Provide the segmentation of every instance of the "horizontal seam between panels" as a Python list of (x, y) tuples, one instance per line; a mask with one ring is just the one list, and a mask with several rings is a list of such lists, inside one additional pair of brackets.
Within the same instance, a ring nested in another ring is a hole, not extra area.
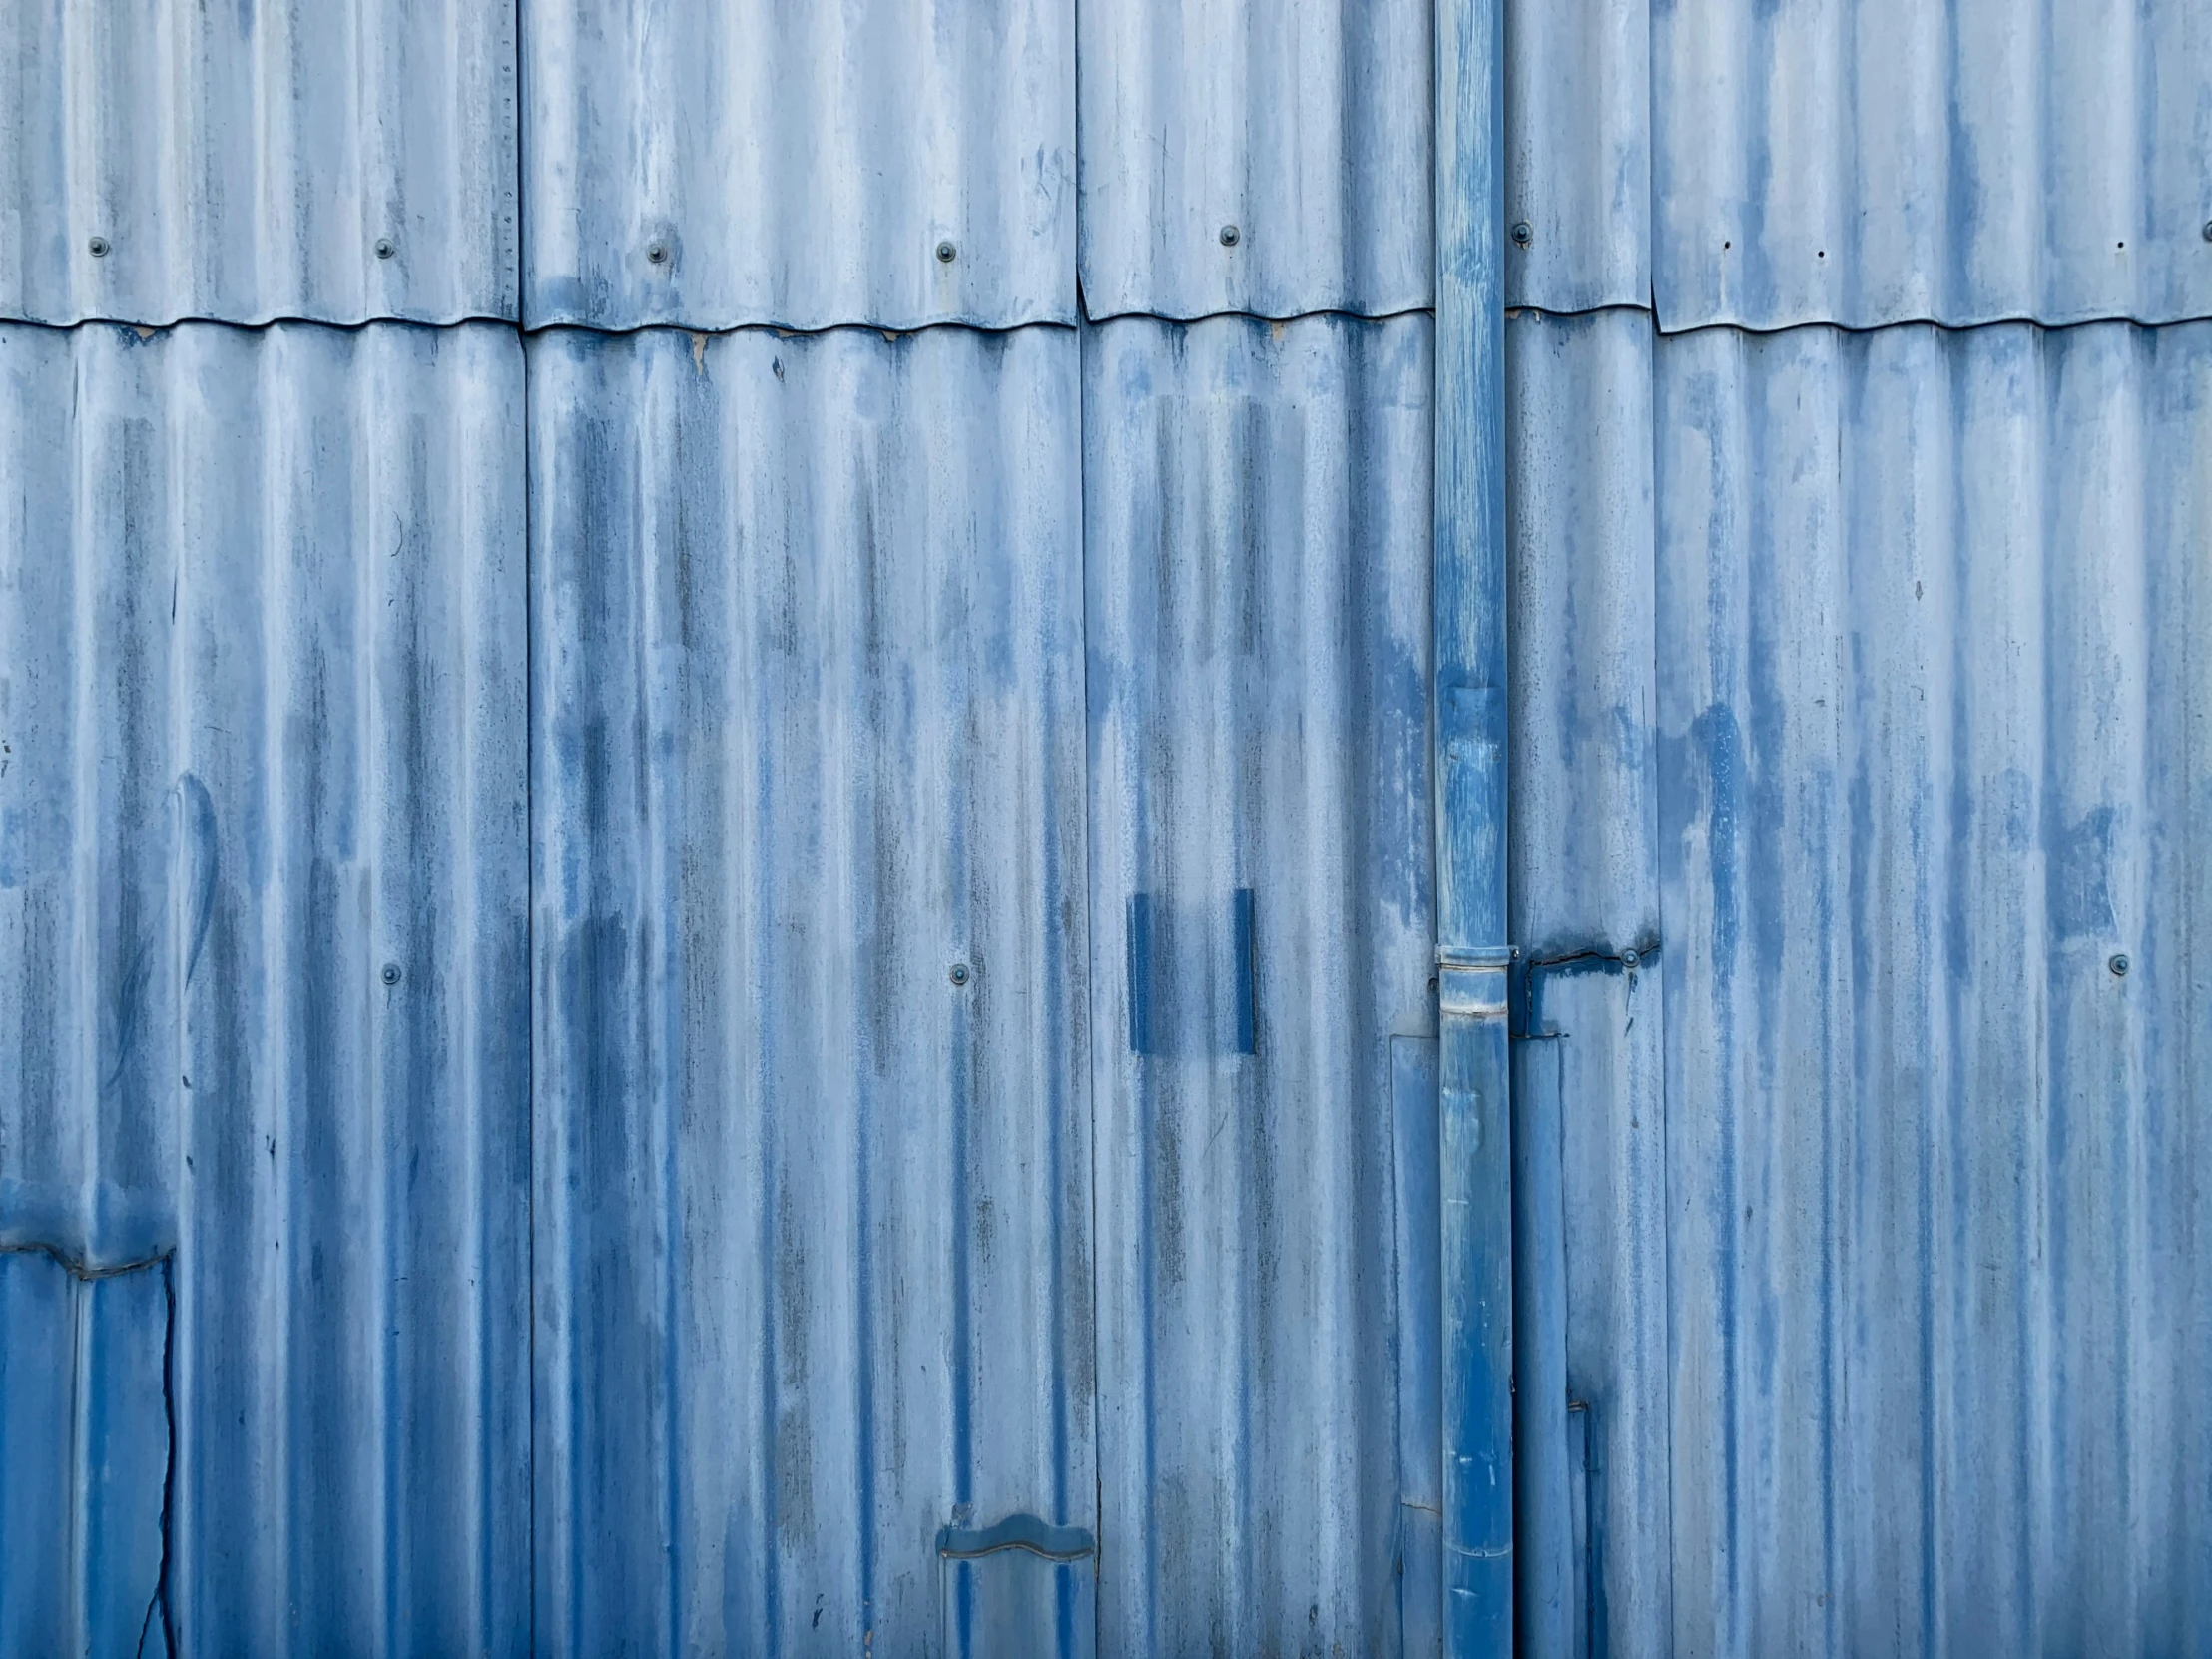
[(1756, 325), (1731, 321), (1714, 321), (1671, 327), (1662, 323), (1652, 305), (1615, 302), (1588, 307), (1560, 308), (1524, 303), (1510, 304), (1504, 309), (1508, 321), (1531, 315), (1553, 320), (1569, 320), (1621, 312), (1651, 317), (1658, 337), (1677, 338), (1705, 332), (1726, 331), (1752, 335), (1778, 335), (1812, 329), (1868, 335), (1904, 328), (1927, 328), (1945, 333), (1967, 333), (1986, 329), (2027, 326), (2047, 333), (2120, 324), (2147, 332), (2167, 328), (2195, 326), (2212, 321), (2212, 315), (2185, 317), (2153, 322), (2122, 315), (2103, 316), (2062, 321), (2046, 321), (2024, 314), (1957, 323), (1923, 317), (1906, 317), (1880, 323), (1856, 324), (1816, 319), (1769, 325)]

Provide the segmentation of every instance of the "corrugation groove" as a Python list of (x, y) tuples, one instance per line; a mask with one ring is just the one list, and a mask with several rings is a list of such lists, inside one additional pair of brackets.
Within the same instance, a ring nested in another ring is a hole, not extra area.
[(1431, 321), (1415, 314), (1390, 320), (1111, 322), (1086, 336), (1084, 422), (1092, 827), (1092, 1096), (1097, 1118), (1103, 1653), (1369, 1651), (1397, 1623), (1398, 1511), (1390, 1034), (1433, 1037), (1434, 882), (1428, 774)]
[(658, 322), (712, 329), (762, 322), (807, 329), (850, 322), (905, 329), (942, 321), (993, 327), (1075, 319), (1074, 9), (1042, 0), (865, 0), (842, 6), (789, 7), (770, 0), (690, 0), (614, 7), (549, 0), (524, 7), (523, 45), (528, 87), (526, 322), (533, 327), (571, 322), (621, 330)]
[(1079, 7), (1082, 186), (1080, 256), (1084, 304), (1091, 319), (1137, 314), (1190, 319), (1227, 311), (1285, 318), (1329, 309), (1381, 316), (1432, 304), (1432, 17), (1422, 0), (1252, 5), (1236, 0), (1100, 0)]
[[(174, 1331), (135, 1322), (90, 1376), (170, 1376), (176, 1444), (163, 1616), (184, 1652), (278, 1651), (327, 1636), (370, 1650), (518, 1651), (526, 1641), (526, 1004), (519, 347), (504, 327), (237, 330), (193, 323), (173, 330), (0, 328), (0, 453), (15, 487), (0, 542), (0, 1242), (56, 1249), (92, 1271), (174, 1252)], [(112, 1477), (160, 1495), (168, 1476), (142, 1433)]]
[[(2200, 850), (2212, 826), (2212, 732), (2199, 645), (2212, 618), (2201, 552), (2212, 532), (2211, 326), (1704, 332), (1656, 341), (1649, 417), (1633, 388), (1634, 320), (1517, 324), (1522, 396), (1537, 372), (1589, 412), (1554, 436), (1558, 466), (1624, 480), (1627, 512), (1520, 525), (1522, 656), (1539, 701), (1524, 708), (1595, 788), (1644, 788), (1623, 712), (1637, 683), (1632, 638), (1564, 607), (1593, 555), (1624, 585), (1641, 582), (1634, 481), (1652, 466), (1658, 906), (1662, 927), (1671, 1444), (1610, 1440), (1603, 1484), (1672, 1482), (1672, 1608), (1622, 1604), (1635, 1579), (1608, 1570), (1597, 1585), (1607, 1651), (1902, 1653), (2086, 1650), (2120, 1630), (2146, 1651), (2207, 1652), (2209, 1438), (2184, 1404), (2212, 1362), (2202, 1251), (2212, 1187), (2198, 1085), (2212, 999), (2196, 946), (2212, 897)], [(1601, 1158), (1566, 1164), (1570, 1389), (1632, 1386), (1642, 1321), (1606, 1285), (1649, 1286)], [(1594, 1030), (1635, 1099), (1652, 1099), (1651, 1061), (1622, 1023), (1646, 991), (1605, 1003), (1553, 1000), (1566, 1065)], [(1585, 836), (1576, 858), (1602, 891), (1637, 868)], [(1531, 895), (1598, 920), (1542, 874), (1552, 854), (1524, 842)], [(1612, 1322), (1611, 1355), (1572, 1333)], [(1554, 474), (1521, 451), (1524, 490)]]
[(987, 1527), (1014, 1513), (1095, 1529), (1084, 916), (1082, 615), (1074, 333), (937, 329), (889, 340), (873, 332), (532, 336), (537, 1020), (538, 1641), (549, 1650), (948, 1651), (960, 1630), (1005, 1652), (1074, 1652), (1072, 1610), (1048, 1601), (1037, 1622), (983, 1631), (1019, 1601), (958, 1588), (1022, 1566), (1018, 1550), (962, 1564), (939, 1590), (938, 1529)]
[(280, 0), (226, 6), (21, 0), (0, 14), (0, 50), (17, 71), (0, 80), (0, 317), (65, 324), (96, 318), (160, 325), (191, 317), (255, 324), (287, 317), (351, 324), (382, 317), (437, 322), (518, 317), (516, 24), (512, 7), (451, 0)]

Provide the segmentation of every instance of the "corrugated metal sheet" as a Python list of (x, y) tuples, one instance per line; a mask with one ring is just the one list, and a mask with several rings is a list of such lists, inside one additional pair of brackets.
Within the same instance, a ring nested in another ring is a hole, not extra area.
[(1502, 250), (1506, 303), (1570, 312), (1612, 305), (1646, 306), (1651, 300), (1651, 22), (1646, 0), (1505, 0), (1505, 222), (1513, 232)]
[[(78, 1466), (74, 1503), (44, 1512), (50, 1528), (103, 1526), (98, 1471), (140, 1527), (148, 1495), (168, 1516), (158, 1616), (183, 1652), (278, 1652), (301, 1647), (520, 1652), (527, 1644), (527, 1029), (521, 354), (511, 329), (182, 327), (169, 331), (0, 329), (0, 1247), (41, 1247), (89, 1272), (174, 1260), (77, 1291), (79, 1342), (119, 1305), (111, 1356), (78, 1354), (93, 1379), (165, 1377), (175, 1461), (145, 1432)], [(94, 1583), (97, 1624), (123, 1583), (145, 1616), (144, 1538), (132, 1537), (126, 1580)], [(11, 1518), (2, 1600), (46, 1571)], [(10, 1505), (20, 1476), (17, 1372), (5, 1382)], [(132, 1299), (148, 1273), (175, 1288), (169, 1329)], [(72, 1432), (59, 1395), (32, 1418), (58, 1439)], [(17, 1324), (7, 1346), (65, 1354)], [(1, 1258), (13, 1285), (45, 1258)]]
[[(2212, 832), (2212, 719), (2200, 657), (2212, 610), (2203, 549), (2212, 538), (2212, 327), (1703, 333), (1658, 342), (1649, 409), (1635, 387), (1637, 317), (1516, 324), (1522, 718), (1536, 744), (1517, 767), (1526, 925), (1560, 954), (1579, 928), (1602, 949), (1656, 907), (1663, 973), (1592, 975), (1570, 1005), (1545, 992), (1549, 1022), (1569, 1030), (1552, 1065), (1611, 1067), (1610, 1102), (1561, 1081), (1567, 1388), (1595, 1405), (1605, 1453), (1580, 1472), (1589, 1518), (1566, 1541), (1588, 1564), (1606, 1651), (1902, 1653), (2089, 1650), (2119, 1631), (2132, 1651), (2212, 1651), (2212, 1437), (2187, 1406), (2212, 1362), (2202, 1238), (2212, 1235), (2212, 1164), (2199, 1110), (2210, 988), (2194, 947), (2212, 905), (2201, 849)], [(1664, 1230), (1672, 1424), (1667, 1446), (1607, 1431), (1604, 1412), (1651, 1414), (1652, 1239)], [(1621, 1528), (1623, 1484), (1671, 1484), (1672, 1609), (1643, 1591), (1651, 1552)], [(1617, 1116), (1664, 1100), (1665, 1174)], [(1657, 976), (1666, 1015), (1663, 1096), (1642, 1045)], [(1656, 601), (1647, 692), (1628, 598), (1647, 587)], [(1609, 808), (1605, 833), (1576, 828), (1578, 799)], [(1653, 478), (1649, 555), (1638, 520), (1644, 477)]]
[[(2153, 323), (2212, 315), (2212, 10), (2195, 0), (2088, 6), (2075, 0), (1723, 0), (1651, 7), (1653, 268), (1658, 315), (1669, 330), (1725, 321), (1763, 329), (1816, 320), (1863, 327), (1917, 318), (1958, 324), (2017, 317), (2050, 323), (2125, 317)], [(1626, 109), (1590, 113), (1593, 135), (1634, 114)]]
[[(1096, 1508), (1084, 871), (1083, 632), (1076, 333), (939, 329), (890, 340), (873, 331), (535, 335), (531, 351), (537, 1002), (537, 1639), (548, 1650), (1087, 1652)], [(1078, 1559), (1037, 1583), (1038, 1555), (1014, 1548), (954, 1561), (957, 1537), (982, 1550), (999, 1524), (1058, 1533)]]
[(1511, 905), (1523, 957), (1514, 1000), (1515, 1065), (1517, 1460), (1523, 1651), (1533, 1659), (1671, 1654), (1668, 1432), (1670, 1370), (1662, 1004), (1671, 955), (1660, 934), (1654, 607), (1653, 332), (1648, 314), (1615, 310), (1569, 319), (1518, 318), (1507, 325), (1507, 441), (1512, 651)]
[(155, 325), (193, 316), (245, 323), (292, 316), (347, 324), (384, 316), (441, 322), (518, 315), (516, 30), (513, 7), (448, 0), (244, 0), (221, 6), (21, 0), (0, 12), (0, 52), (17, 69), (0, 80), (0, 316), (63, 323), (99, 317)]
[[(1084, 375), (1085, 503), (1092, 773), (1091, 1021), (1098, 1178), (1101, 1651), (1116, 1654), (1363, 1652), (1396, 1648), (1402, 1557), (1434, 1551), (1435, 1466), (1400, 1468), (1401, 1415), (1435, 1409), (1434, 1375), (1399, 1375), (1392, 1108), (1433, 1137), (1433, 849), (1429, 772), (1431, 322), (1415, 314), (1381, 324), (1335, 316), (1274, 325), (1239, 317), (1183, 328), (1132, 318), (1088, 334)], [(1434, 1230), (1407, 1271), (1434, 1284)], [(1433, 1416), (1405, 1426), (1411, 1446), (1436, 1446)], [(1434, 1357), (1434, 1303), (1409, 1351)], [(1408, 1093), (1393, 1101), (1393, 1058)]]
[(577, 322), (601, 327), (871, 324), (902, 328), (949, 320), (996, 327), (1075, 318), (1074, 9), (1042, 0), (869, 0), (796, 8), (769, 0), (684, 0), (617, 6), (558, 1), (524, 8), (523, 52), (528, 90), (526, 315), (531, 326)]
[(1238, 0), (1100, 0), (1080, 7), (1081, 267), (1085, 311), (1094, 320), (1134, 312), (1189, 319), (1231, 310), (1281, 318), (1330, 308), (1377, 316), (1429, 305), (1433, 291), (1432, 125), (1432, 7), (1423, 0), (1310, 0), (1291, 6)]

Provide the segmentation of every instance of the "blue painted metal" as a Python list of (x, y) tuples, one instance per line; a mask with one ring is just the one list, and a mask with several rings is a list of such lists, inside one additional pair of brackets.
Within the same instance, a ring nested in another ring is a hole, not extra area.
[(1329, 309), (1381, 316), (1430, 306), (1434, 292), (1431, 189), (1432, 11), (1430, 0), (1303, 0), (1297, 4), (1256, 4), (1249, 0), (1088, 0), (1079, 7), (1080, 267), (1085, 313), (1095, 321), (1132, 313), (1191, 320), (1233, 311), (1285, 318)]
[(1516, 714), (1527, 756), (1515, 787), (1515, 919), (1533, 957), (1622, 950), (1652, 918), (1665, 925), (1658, 962), (1549, 976), (1534, 1007), (1559, 1073), (1566, 1378), (1600, 1453), (1579, 1475), (1586, 1513), (1567, 1550), (1593, 1562), (1586, 1613), (1608, 1653), (2072, 1651), (2124, 1629), (2132, 1651), (2209, 1651), (2212, 1444), (2184, 1403), (2212, 1361), (2203, 1320), (2212, 1166), (2200, 1127), (2209, 1000), (2190, 948), (2212, 901), (2197, 854), (2212, 825), (2200, 644), (2212, 619), (2202, 551), (2212, 508), (2212, 327), (1709, 332), (1654, 341), (1647, 317), (1621, 314), (1513, 323)]
[[(110, 1653), (122, 1602), (147, 1615), (145, 1506), (164, 1508), (155, 1632), (184, 1653), (277, 1652), (340, 1639), (363, 1649), (520, 1652), (528, 1648), (527, 1231), (521, 349), (507, 327), (51, 329), (0, 327), (0, 1269), (77, 1300), (75, 1371), (62, 1332), (7, 1309), (5, 1505), (31, 1501), (82, 1566), (56, 1578), (10, 1508), (0, 1604), (41, 1622), (19, 1587), (36, 1581), (63, 1627)], [(39, 1434), (67, 1445), (72, 1426), (112, 1438), (26, 1495)], [(84, 1377), (87, 1392), (18, 1414), (39, 1370)], [(166, 1377), (164, 1431), (151, 1427), (144, 1390)]]
[(1076, 333), (1044, 329), (808, 335), (549, 332), (531, 337), (533, 795), (536, 884), (536, 1637), (545, 1652), (715, 1650), (1081, 1653), (1093, 1577), (1003, 1551), (955, 1571), (939, 1561), (940, 1528), (985, 1529), (1013, 1514), (1099, 1532), (1094, 1436), (1082, 609)]
[(1511, 1653), (1514, 1642), (1513, 1291), (1510, 1074), (1507, 1023), (1507, 698), (1502, 224), (1504, 59), (1500, 0), (1446, 0), (1437, 10), (1436, 152), (1437, 325), (1435, 417), (1433, 742), (1436, 828), (1442, 1339), (1441, 1343), (1443, 1650), (1452, 1659)]
[[(1400, 1284), (1435, 1280), (1433, 1257), (1398, 1260), (1393, 1144), (1399, 1043), (1432, 1043), (1433, 848), (1429, 763), (1431, 322), (1419, 313), (1378, 323), (1332, 315), (1279, 324), (1225, 317), (1185, 327), (1134, 317), (1085, 331), (1083, 420), (1090, 779), (1091, 1069), (1096, 1177), (1101, 1652), (1119, 1655), (1375, 1650), (1395, 1645), (1411, 1501), (1434, 1507), (1434, 1467), (1402, 1464), (1404, 1446), (1435, 1445), (1434, 1389), (1407, 1376), (1395, 1315)], [(1134, 992), (1150, 987), (1149, 1041), (1131, 1044)], [(1433, 1322), (1409, 1360), (1434, 1359)]]
[(66, 323), (98, 318), (157, 326), (192, 317), (252, 324), (292, 317), (347, 324), (392, 317), (442, 323), (518, 316), (516, 8), (464, 0), (240, 0), (234, 4), (173, 5), (164, 0), (16, 0), (0, 13), (0, 318)]
[(994, 328), (1075, 320), (1075, 7), (1050, 0), (859, 0), (798, 7), (779, 0), (668, 0), (607, 6), (598, 0), (532, 0), (522, 7), (522, 54), (528, 95), (524, 295), (527, 324), (819, 327), (848, 322), (898, 328), (953, 321)]

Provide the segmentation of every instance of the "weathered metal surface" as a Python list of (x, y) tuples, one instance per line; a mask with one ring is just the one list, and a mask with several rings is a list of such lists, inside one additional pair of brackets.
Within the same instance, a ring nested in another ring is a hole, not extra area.
[(1648, 306), (1651, 298), (1651, 22), (1645, 0), (1505, 0), (1504, 218), (1510, 234), (1502, 252), (1506, 303), (1569, 312), (1611, 305)]
[[(1716, 4), (1651, 6), (1653, 276), (1660, 323), (1669, 331), (1723, 321), (1764, 329), (1817, 320), (1861, 327), (1920, 318), (1957, 324), (2023, 317), (2049, 323), (2121, 317), (2152, 323), (2212, 315), (2212, 11), (2197, 0), (2090, 6), (2067, 0), (1716, 0)], [(1586, 112), (1591, 135), (1634, 117), (1626, 104)]]
[[(123, 1320), (113, 1357), (79, 1355), (91, 1378), (165, 1376), (175, 1463), (149, 1432), (120, 1439), (98, 1476), (124, 1494), (167, 1493), (156, 1632), (185, 1654), (347, 1649), (521, 1652), (528, 1644), (526, 885), (520, 348), (506, 327), (238, 330), (194, 323), (170, 330), (0, 328), (0, 1248), (42, 1250), (102, 1279), (78, 1301), (93, 1327), (150, 1272), (174, 1291), (174, 1321)], [(43, 1515), (57, 1530), (104, 1525), (90, 1462)], [(129, 1585), (146, 1613), (141, 1538), (126, 1576), (91, 1587), (96, 1610)], [(9, 1315), (8, 1348), (69, 1363)], [(15, 1503), (22, 1441), (11, 1440), (1, 1486)], [(12, 1517), (7, 1582), (24, 1568)]]
[(1437, 903), (1434, 934), (1438, 1024), (1438, 1175), (1440, 1208), (1442, 1652), (1446, 1659), (1484, 1659), (1516, 1648), (1515, 1173), (1509, 1025), (1508, 797), (1509, 718), (1503, 304), (1505, 63), (1503, 0), (1446, 0), (1436, 8), (1436, 263), (1433, 557), (1434, 657), (1431, 692)]
[[(2201, 848), (2212, 833), (2212, 760), (2200, 650), (2212, 617), (2203, 548), (2212, 532), (2212, 327), (1736, 332), (1637, 342), (1629, 316), (1516, 324), (1517, 489), (1561, 509), (1516, 515), (1525, 797), (1515, 819), (1520, 919), (1542, 950), (1605, 949), (1657, 914), (1660, 970), (1596, 971), (1545, 989), (1541, 1020), (1566, 1031), (1548, 1065), (1605, 1068), (1612, 1097), (1561, 1076), (1566, 1381), (1604, 1446), (1570, 1550), (1595, 1561), (1591, 1602), (1607, 1652), (2086, 1651), (2117, 1630), (2143, 1651), (2206, 1652), (2212, 1588), (2212, 1436), (2187, 1405), (2212, 1364), (2203, 1238), (2212, 1226), (2212, 1148), (2203, 1132), (2208, 980), (2191, 944), (2212, 921)], [(1670, 1497), (1672, 1572), (1659, 1574), (1626, 1487)], [(1652, 1382), (1654, 1249), (1664, 1237), (1669, 1395)], [(1651, 1414), (1671, 1397), (1668, 1434), (1609, 1429), (1606, 1415)], [(1666, 1160), (1656, 1171), (1644, 1116), (1663, 1100)], [(1647, 671), (1633, 594), (1655, 600)], [(1643, 1033), (1664, 1002), (1662, 1079)], [(1648, 413), (1634, 382), (1644, 348), (1655, 362)]]
[(1512, 591), (1511, 918), (1522, 953), (1514, 986), (1517, 1304), (1515, 1321), (1520, 1650), (1531, 1659), (1672, 1654), (1669, 1606), (1667, 1218), (1661, 1010), (1669, 953), (1659, 933), (1652, 445), (1653, 335), (1648, 314), (1616, 310), (1565, 320), (1524, 315), (1507, 323), (1506, 423)]
[(873, 331), (534, 335), (531, 342), (536, 1011), (537, 1640), (547, 1651), (1082, 1652), (1092, 1556), (1039, 1582), (1034, 1549), (953, 1545), (1005, 1522), (1066, 1554), (1096, 1532), (1086, 969), (1083, 612), (1076, 333), (1041, 327), (996, 335), (941, 328), (890, 340)]
[(1433, 24), (1429, 0), (1309, 0), (1292, 5), (1226, 0), (1100, 0), (1080, 6), (1081, 264), (1084, 306), (1094, 320), (1133, 312), (1190, 319), (1230, 310), (1283, 318), (1329, 308), (1377, 316), (1429, 305), (1434, 290), (1431, 193)]
[(656, 322), (715, 329), (756, 322), (808, 328), (854, 322), (899, 328), (951, 321), (998, 327), (1075, 318), (1074, 8), (1047, 0), (856, 0), (850, 4), (792, 6), (773, 0), (549, 1), (523, 8), (523, 57), (529, 104), (524, 166), (527, 221), (526, 321), (628, 328)]
[(168, 1258), (91, 1276), (40, 1249), (0, 1249), (0, 1651), (12, 1655), (165, 1652), (159, 1620), (170, 1440), (165, 1388), (170, 1307)]
[(95, 317), (156, 325), (194, 316), (243, 323), (292, 317), (347, 323), (388, 316), (440, 322), (518, 314), (516, 57), (514, 8), (455, 0), (264, 0), (212, 6), (145, 0), (15, 0), (0, 11), (0, 52), (15, 69), (0, 80), (0, 317), (69, 323)]
[[(1434, 1409), (1435, 1392), (1398, 1375), (1392, 1110), (1421, 1114), (1419, 1054), (1393, 1054), (1392, 1035), (1432, 1048), (1433, 847), (1429, 778), (1431, 322), (1418, 314), (1379, 323), (1334, 316), (1276, 325), (1235, 317), (1182, 327), (1129, 318), (1086, 333), (1083, 412), (1091, 769), (1091, 1046), (1097, 1173), (1101, 1653), (1394, 1651), (1400, 1619), (1400, 1557), (1434, 1560), (1435, 1469), (1400, 1466), (1400, 1408)], [(1434, 1418), (1406, 1429), (1410, 1448), (1436, 1445)], [(1435, 1602), (1408, 1615), (1433, 1631)], [(1436, 1355), (1432, 1325), (1413, 1352)]]

